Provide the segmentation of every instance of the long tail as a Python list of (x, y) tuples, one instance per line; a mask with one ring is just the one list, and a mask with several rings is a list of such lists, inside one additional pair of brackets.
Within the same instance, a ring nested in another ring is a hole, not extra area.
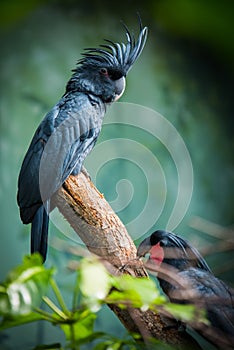
[(49, 202), (47, 202), (44, 207), (43, 204), (37, 211), (33, 219), (31, 227), (31, 253), (38, 252), (42, 255), (43, 259), (43, 263), (46, 259), (47, 249), (48, 234), (49, 218), (48, 212), (49, 214)]

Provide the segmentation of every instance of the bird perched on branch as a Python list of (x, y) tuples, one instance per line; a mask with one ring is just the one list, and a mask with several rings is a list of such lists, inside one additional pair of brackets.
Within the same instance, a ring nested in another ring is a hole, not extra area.
[(77, 175), (81, 170), (83, 161), (92, 149), (100, 132), (107, 105), (118, 100), (125, 90), (125, 79), (128, 72), (143, 50), (147, 36), (147, 27), (143, 28), (140, 21), (140, 31), (137, 41), (130, 33), (128, 28), (124, 25), (126, 31), (127, 43), (115, 43), (109, 40), (98, 48), (88, 48), (79, 61), (70, 80), (67, 84), (65, 94), (44, 118), (36, 131), (26, 154), (19, 174), (17, 199), (20, 210), (20, 215), (24, 224), (32, 223), (31, 230), (31, 252), (39, 252), (45, 261), (47, 252), (47, 248), (49, 213), (53, 208), (51, 202), (51, 197), (62, 185), (70, 174)]
[(138, 248), (137, 255), (142, 257), (149, 253), (150, 255), (146, 267), (152, 271), (156, 271), (159, 282), (162, 289), (172, 302), (176, 303), (191, 304), (204, 309), (210, 325), (193, 322), (190, 325), (208, 340), (217, 346), (222, 349), (234, 349), (234, 290), (228, 286), (222, 281), (215, 277), (207, 264), (198, 251), (185, 240), (173, 233), (161, 230), (158, 230), (141, 242)]

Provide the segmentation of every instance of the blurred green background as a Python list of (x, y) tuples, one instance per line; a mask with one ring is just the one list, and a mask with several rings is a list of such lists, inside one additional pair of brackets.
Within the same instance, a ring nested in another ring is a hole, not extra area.
[[(104, 37), (114, 41), (125, 40), (120, 22), (122, 20), (137, 32), (137, 11), (142, 16), (143, 24), (149, 26), (149, 36), (145, 50), (127, 78), (127, 89), (121, 101), (136, 103), (149, 107), (159, 112), (172, 123), (183, 138), (190, 153), (194, 169), (194, 191), (187, 214), (175, 231), (190, 240), (207, 256), (207, 260), (217, 276), (234, 285), (233, 228), (233, 122), (234, 42), (233, 24), (234, 3), (230, 1), (203, 0), (121, 1), (116, 2), (102, 1), (87, 2), (76, 0), (33, 0), (0, 0), (1, 55), (0, 151), (1, 167), (0, 187), (1, 205), (1, 238), (0, 253), (1, 261), (0, 276), (2, 281), (10, 269), (21, 261), (23, 255), (29, 252), (29, 228), (21, 223), (16, 202), (17, 178), (22, 160), (35, 129), (45, 114), (62, 96), (67, 81), (83, 48), (102, 44)], [(121, 178), (134, 179), (135, 188), (132, 200), (127, 209), (118, 213), (125, 224), (140, 211), (145, 200), (136, 189), (145, 189), (144, 179), (126, 164), (117, 162), (109, 165), (101, 172), (97, 182), (98, 189), (105, 194), (108, 201), (116, 197), (115, 184)], [(120, 135), (135, 137), (159, 157), (166, 172), (168, 191), (165, 209), (153, 228), (163, 228), (175, 200), (176, 170), (167, 152), (146, 134), (139, 135), (137, 130), (123, 130), (119, 127), (109, 130), (107, 125), (100, 137), (99, 142)], [(38, 343), (62, 341), (60, 332), (54, 328), (36, 324), (13, 329), (0, 336), (0, 349), (30, 349)], [(73, 275), (67, 269), (70, 254), (57, 250), (76, 243), (66, 238), (51, 222), (50, 229), (51, 245), (47, 265), (57, 266), (59, 284), (63, 287), (68, 299), (72, 286)], [(97, 328), (119, 335), (126, 332), (108, 309), (100, 313)]]

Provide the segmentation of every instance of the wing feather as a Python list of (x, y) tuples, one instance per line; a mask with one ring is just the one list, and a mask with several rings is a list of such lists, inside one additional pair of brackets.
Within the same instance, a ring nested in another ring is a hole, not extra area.
[(100, 130), (104, 112), (101, 107), (96, 109), (91, 103), (87, 95), (80, 93), (74, 94), (73, 92), (72, 96), (64, 96), (58, 103), (46, 116), (40, 125), (35, 134), (23, 162), (19, 178), (17, 199), (21, 210), (21, 217), (24, 223), (31, 222), (33, 216), (40, 205), (54, 194), (72, 172), (75, 167), (77, 174), (82, 165), (84, 158), (92, 148)]

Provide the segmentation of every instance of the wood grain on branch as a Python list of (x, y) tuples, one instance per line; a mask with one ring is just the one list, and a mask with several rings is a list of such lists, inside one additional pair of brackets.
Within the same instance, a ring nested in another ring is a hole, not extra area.
[[(85, 244), (89, 251), (100, 257), (112, 265), (114, 269), (120, 273), (127, 273), (136, 277), (146, 277), (147, 273), (141, 261), (136, 259), (136, 248), (124, 225), (119, 218), (114, 212), (103, 196), (96, 188), (88, 177), (83, 172), (75, 176), (71, 176), (67, 179), (62, 188), (58, 191), (54, 197), (55, 204), (66, 219)], [(185, 332), (178, 331), (177, 327), (169, 327), (164, 321), (162, 316), (149, 310), (144, 312), (138, 309), (131, 308), (121, 309), (115, 305), (109, 306), (121, 321), (128, 331), (139, 333), (145, 342), (150, 337), (164, 341), (170, 344), (175, 344), (182, 348), (198, 348), (191, 337)]]

